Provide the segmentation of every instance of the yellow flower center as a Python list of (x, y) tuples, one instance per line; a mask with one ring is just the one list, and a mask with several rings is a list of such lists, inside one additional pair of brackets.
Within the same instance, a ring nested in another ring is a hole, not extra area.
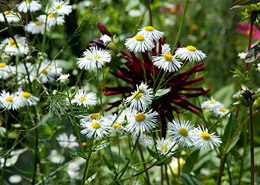
[(134, 94), (134, 99), (138, 100), (139, 99), (142, 97), (142, 93), (139, 93), (139, 91), (136, 91)]
[(101, 127), (101, 124), (97, 122), (93, 122), (95, 123), (92, 123), (92, 127), (95, 129), (97, 129)]
[(226, 109), (224, 108), (218, 109), (222, 112), (226, 112)]
[(121, 129), (121, 125), (119, 124), (115, 124), (114, 123), (113, 128), (116, 129), (120, 130)]
[(189, 136), (188, 135), (188, 130), (184, 128), (180, 128), (179, 130), (179, 134), (185, 137)]
[(62, 6), (60, 5), (56, 5), (55, 8), (58, 9)]
[(85, 57), (87, 58), (85, 59), (90, 60), (90, 57), (88, 56)]
[(44, 70), (40, 70), (40, 74), (41, 72), (42, 74), (47, 75), (48, 74), (47, 70), (43, 69)]
[(0, 63), (0, 67), (5, 67), (7, 65), (4, 63)]
[(11, 39), (9, 43), (11, 44), (9, 45), (13, 45), (11, 46), (16, 48), (17, 47), (15, 43), (15, 40), (13, 39)]
[(7, 97), (5, 100), (8, 102), (13, 102), (13, 98), (11, 97)]
[(102, 57), (99, 55), (94, 55), (95, 60), (96, 59), (100, 59)]
[(191, 45), (190, 45), (186, 47), (189, 51), (196, 51), (196, 47), (195, 47)]
[(90, 118), (93, 119), (98, 119), (96, 118), (100, 119), (101, 117), (102, 116), (98, 113), (95, 113), (91, 114)]
[(214, 101), (210, 101), (210, 104), (215, 104), (215, 102)]
[(172, 61), (173, 57), (172, 55), (167, 53), (167, 54), (164, 55), (163, 58), (168, 61)]
[(7, 14), (11, 14), (11, 12), (9, 11), (4, 11), (5, 16)]
[(54, 17), (53, 14), (48, 14), (48, 17), (53, 18)]
[(52, 69), (51, 66), (47, 66), (46, 69), (51, 70)]
[(168, 150), (167, 146), (162, 146), (161, 149), (161, 151), (163, 151), (167, 152)]
[(34, 22), (36, 24), (34, 25), (41, 26), (42, 24), (42, 23), (38, 21)]
[(202, 132), (201, 134), (201, 138), (205, 140), (209, 140), (211, 138), (210, 134), (206, 132)]
[(143, 41), (145, 39), (143, 35), (136, 35), (135, 38), (137, 41)]
[(141, 122), (145, 120), (146, 118), (145, 114), (144, 113), (140, 113), (136, 115), (135, 118), (136, 122)]
[(22, 95), (24, 98), (29, 98), (30, 97), (30, 93), (27, 92), (23, 92)]
[(155, 29), (151, 26), (146, 26), (145, 29), (147, 31), (153, 31)]
[(82, 97), (80, 97), (77, 99), (81, 102), (87, 101), (86, 100), (86, 98)]

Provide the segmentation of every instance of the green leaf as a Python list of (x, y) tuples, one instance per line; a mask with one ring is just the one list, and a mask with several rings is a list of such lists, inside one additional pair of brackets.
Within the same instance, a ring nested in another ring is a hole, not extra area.
[(96, 172), (95, 174), (88, 178), (85, 182), (85, 184), (89, 184), (90, 182), (94, 180), (97, 174)]
[(181, 179), (184, 185), (204, 185), (204, 183), (202, 182), (194, 176), (187, 173), (182, 172), (181, 175)]
[(102, 149), (106, 147), (111, 144), (113, 140), (109, 142), (105, 141), (101, 142), (101, 144), (100, 145), (96, 147), (95, 151), (101, 150)]
[(102, 158), (109, 169), (110, 170), (114, 172), (116, 171), (116, 169), (108, 160), (105, 156), (103, 153)]
[(83, 153), (75, 151), (71, 151), (70, 154), (71, 158), (72, 157), (78, 156), (84, 159), (86, 159), (85, 155)]
[(193, 167), (197, 161), (199, 156), (200, 150), (196, 150), (192, 152), (189, 156), (186, 161), (188, 161), (188, 162), (184, 164), (183, 169), (183, 171), (187, 172), (191, 172), (193, 168)]
[(225, 128), (224, 134), (222, 138), (223, 145), (225, 146), (232, 136), (232, 135), (235, 131), (237, 127), (237, 121), (234, 114), (232, 113), (230, 116), (228, 123)]
[(248, 52), (245, 58), (245, 62), (248, 63), (250, 63), (256, 61), (260, 55), (260, 42), (258, 43), (251, 48)]
[(170, 164), (172, 160), (172, 158), (168, 158), (166, 159), (167, 160), (163, 159), (155, 165), (159, 166), (162, 166), (168, 164)]
[(152, 157), (157, 158), (158, 158), (158, 157), (157, 153), (152, 150), (148, 147), (147, 148), (149, 153)]

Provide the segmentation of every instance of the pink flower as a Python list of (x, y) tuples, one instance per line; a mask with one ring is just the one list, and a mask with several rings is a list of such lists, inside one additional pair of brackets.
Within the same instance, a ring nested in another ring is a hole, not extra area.
[[(250, 23), (246, 22), (247, 23), (238, 23), (237, 26), (236, 32), (244, 35), (249, 36), (250, 30)], [(254, 26), (253, 25), (253, 30), (252, 39), (256, 40), (260, 39), (260, 31)]]

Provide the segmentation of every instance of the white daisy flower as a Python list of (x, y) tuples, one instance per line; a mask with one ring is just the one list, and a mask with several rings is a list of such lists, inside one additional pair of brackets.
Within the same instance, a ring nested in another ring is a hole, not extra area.
[[(21, 154), (27, 150), (26, 148), (24, 149), (14, 150), (10, 153), (10, 157), (6, 159), (6, 163), (5, 166), (7, 167), (14, 166), (12, 165), (16, 164), (17, 161), (20, 155)], [(5, 161), (4, 157), (1, 157), (0, 160), (0, 168), (3, 168), (4, 164), (4, 159)]]
[(218, 101), (216, 101), (212, 96), (210, 99), (203, 102), (202, 101), (201, 107), (204, 109), (209, 109), (210, 111), (215, 112), (215, 110), (223, 106), (223, 104)]
[(110, 125), (111, 127), (111, 132), (119, 133), (120, 134), (124, 134), (125, 130), (124, 126), (122, 124), (123, 120), (117, 119), (115, 123), (113, 123), (117, 116), (116, 114), (112, 115), (103, 117), (104, 121)]
[(192, 62), (198, 62), (206, 58), (206, 54), (201, 51), (202, 50), (197, 50), (196, 47), (189, 45), (189, 46), (181, 48), (178, 48), (178, 49), (175, 54), (175, 57), (180, 59), (181, 60), (188, 60)]
[(145, 27), (138, 32), (137, 35), (142, 35), (148, 38), (153, 41), (154, 39), (157, 42), (163, 35), (164, 33), (159, 31), (155, 29), (151, 26), (147, 26)]
[[(37, 21), (30, 21), (30, 23), (26, 25), (25, 26), (25, 30), (30, 33), (35, 34), (42, 34), (43, 36), (45, 29), (45, 24), (43, 22)], [(48, 26), (46, 26), (46, 32), (50, 32), (50, 27)]]
[(126, 125), (126, 129), (130, 132), (140, 133), (139, 132), (140, 130), (141, 134), (146, 131), (150, 131), (148, 130), (155, 128), (158, 121), (158, 117), (157, 119), (158, 113), (156, 112), (152, 112), (152, 110), (150, 110), (150, 111), (146, 113), (142, 112), (137, 114), (135, 114), (130, 117), (129, 123), (130, 124)]
[(175, 140), (178, 144), (180, 144), (184, 147), (191, 147), (193, 144), (191, 138), (190, 132), (195, 128), (192, 126), (190, 121), (186, 121), (182, 119), (182, 120), (179, 121), (178, 119), (173, 119), (171, 123), (170, 121), (168, 124), (168, 128), (167, 132), (169, 133), (170, 137), (171, 140)]
[(101, 35), (103, 36), (99, 39), (102, 40), (105, 45), (106, 45), (112, 41), (111, 37), (107, 36), (109, 35), (103, 34), (105, 35)]
[[(8, 11), (4, 11), (4, 14), (6, 18), (8, 23), (14, 22), (15, 23), (19, 22), (21, 17), (21, 15), (17, 12), (15, 12), (7, 10)], [(0, 22), (5, 22), (5, 20), (3, 15), (1, 12), (0, 17)]]
[(71, 100), (71, 103), (75, 103), (79, 106), (83, 105), (83, 106), (88, 108), (88, 106), (93, 106), (97, 104), (97, 99), (96, 94), (91, 92), (89, 93), (88, 93), (82, 89), (81, 89), (75, 94), (74, 99)]
[(72, 5), (68, 5), (70, 4), (70, 0), (66, 0), (65, 2), (62, 0), (53, 0), (52, 3), (52, 7), (46, 10), (47, 13), (50, 13), (57, 12), (58, 15), (67, 15), (71, 13), (72, 11)]
[(11, 73), (12, 69), (11, 71), (12, 66), (10, 66), (4, 63), (0, 62), (0, 79), (6, 79), (10, 77), (11, 75)]
[[(9, 55), (13, 56), (23, 54), (28, 54), (29, 50), (29, 48), (25, 37), (21, 37), (21, 36), (16, 35), (15, 34), (14, 39), (10, 38), (7, 38), (3, 40), (0, 46), (0, 48), (2, 48), (4, 44), (4, 43), (8, 43), (5, 47), (4, 52)], [(16, 40), (17, 45), (15, 43)], [(16, 46), (18, 45), (18, 47)]]
[(77, 138), (72, 134), (69, 135), (69, 136), (65, 133), (63, 133), (59, 135), (56, 139), (57, 140), (59, 145), (62, 147), (67, 148), (71, 148), (69, 149), (76, 147), (80, 146), (79, 145), (77, 141)]
[(220, 107), (219, 107), (214, 110), (214, 114), (215, 112), (216, 116), (220, 116), (221, 118), (229, 112), (229, 110), (225, 108), (224, 107), (224, 106)]
[(19, 104), (17, 96), (14, 96), (16, 95), (5, 91), (4, 89), (0, 95), (0, 101), (1, 107), (5, 108), (6, 109), (11, 110), (9, 109), (15, 110), (19, 108), (20, 108), (20, 104)]
[(83, 54), (83, 56), (84, 57), (76, 59), (79, 61), (77, 63), (80, 69), (91, 70), (95, 70), (98, 66), (98, 68), (102, 68), (102, 66), (106, 63), (110, 62), (111, 60), (111, 54), (107, 51), (100, 48), (94, 47), (89, 48), (91, 49), (86, 49), (86, 50)]
[(161, 138), (158, 138), (156, 141), (156, 147), (158, 152), (162, 155), (164, 155), (168, 156), (172, 155), (177, 148), (178, 147), (173, 145), (177, 144), (173, 141), (168, 139)]
[(85, 159), (81, 158), (82, 157), (77, 157), (77, 158), (70, 162), (65, 170), (66, 170), (71, 179), (80, 179), (80, 168), (81, 170), (80, 166), (84, 163), (85, 163)]
[[(29, 82), (27, 72), (28, 69), (29, 74), (29, 78), (31, 83), (34, 79), (35, 81), (35, 70), (33, 65), (29, 63), (24, 64), (21, 63), (16, 66), (18, 67), (14, 67), (10, 68), (12, 69), (12, 74), (16, 76), (18, 84), (20, 85), (23, 84), (28, 84)], [(26, 69), (27, 67), (27, 70)]]
[(181, 66), (182, 63), (178, 61), (175, 57), (176, 56), (172, 56), (170, 49), (170, 46), (168, 44), (164, 44), (162, 47), (162, 55), (158, 56), (153, 56), (152, 59), (154, 63), (154, 65), (158, 67), (160, 69), (162, 68), (164, 71), (173, 72), (177, 71)]
[(200, 149), (213, 150), (215, 146), (218, 147), (219, 147), (222, 142), (219, 136), (216, 136), (215, 133), (210, 134), (208, 133), (208, 129), (203, 127), (204, 126), (200, 127), (199, 125), (199, 127), (192, 130), (191, 133), (191, 138), (193, 142), (193, 144), (196, 148)]
[(137, 112), (137, 110), (136, 109), (132, 109), (129, 107), (127, 107), (127, 109), (126, 107), (120, 115), (118, 119), (118, 120), (121, 124), (124, 120), (129, 122), (130, 119), (131, 121), (131, 116), (136, 114)]
[(70, 74), (63, 74), (56, 80), (59, 81), (62, 83), (65, 83), (65, 85), (68, 81), (68, 77), (69, 79)]
[(45, 25), (46, 17), (47, 15), (47, 26), (50, 27), (51, 27), (57, 24), (58, 25), (63, 25), (65, 23), (64, 16), (59, 15), (50, 13), (51, 14), (45, 15), (41, 15), (37, 18), (39, 21), (40, 22), (44, 23), (42, 24)]
[(106, 121), (108, 120), (102, 119), (97, 120), (95, 119), (90, 120), (92, 121), (85, 122), (81, 122), (80, 126), (84, 129), (79, 132), (84, 135), (86, 135), (87, 138), (93, 138), (91, 137), (98, 138), (102, 138), (109, 135), (109, 133), (111, 130), (110, 124), (107, 122)]
[(62, 68), (59, 68), (54, 61), (51, 61), (47, 59), (45, 59), (40, 63), (39, 64), (41, 65), (40, 68), (38, 66), (37, 69), (39, 68), (39, 71), (38, 78), (42, 83), (53, 82), (56, 80), (57, 76), (60, 76), (62, 73)]
[(57, 150), (51, 150), (49, 157), (48, 157), (51, 162), (57, 164), (58, 164), (62, 163), (65, 159), (65, 157), (59, 154)]
[(11, 175), (8, 180), (9, 180), (9, 182), (13, 184), (17, 184), (21, 182), (22, 181), (22, 177), (19, 175)]
[(136, 35), (135, 37), (126, 39), (125, 45), (128, 50), (131, 51), (140, 52), (144, 52), (148, 50), (148, 51), (152, 50), (155, 46), (151, 40), (149, 38), (142, 35)]
[(41, 4), (38, 3), (40, 2), (33, 0), (27, 0), (23, 1), (23, 2), (19, 4), (17, 8), (19, 12), (27, 13), (28, 10), (30, 10), (30, 12), (35, 12), (41, 9)]
[(133, 92), (131, 96), (126, 98), (126, 103), (130, 102), (131, 100), (130, 107), (131, 109), (135, 109), (141, 111), (145, 111), (148, 106), (152, 103), (152, 98), (153, 90), (146, 85), (147, 84), (142, 83), (139, 87), (137, 85), (137, 91)]
[(18, 91), (20, 92), (16, 92), (18, 104), (20, 104), (21, 107), (28, 106), (37, 105), (37, 104), (39, 100), (40, 99), (34, 96), (28, 92), (22, 91)]
[(86, 122), (89, 122), (93, 120), (98, 120), (99, 121), (102, 117), (100, 113), (93, 113), (87, 116), (83, 116), (83, 117), (84, 118), (80, 119), (80, 123), (84, 123), (83, 124)]

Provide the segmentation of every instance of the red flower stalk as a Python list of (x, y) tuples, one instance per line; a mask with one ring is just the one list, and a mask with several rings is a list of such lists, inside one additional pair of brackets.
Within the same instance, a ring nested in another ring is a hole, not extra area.
[[(179, 113), (181, 112), (179, 108), (183, 108), (196, 114), (202, 109), (189, 102), (188, 99), (198, 97), (206, 94), (211, 90), (209, 89), (205, 90), (201, 87), (191, 87), (189, 86), (204, 79), (200, 77), (194, 79), (193, 80), (191, 76), (196, 73), (204, 70), (204, 63), (202, 62), (185, 72), (178, 74), (172, 77), (173, 73), (168, 73), (163, 80), (163, 82), (169, 81), (165, 84), (165, 88), (170, 88), (170, 91), (164, 95), (153, 101), (151, 107), (153, 110), (158, 112), (162, 125), (162, 136), (165, 137), (166, 133), (167, 125), (166, 118), (171, 121), (174, 118), (173, 111)], [(140, 85), (140, 83), (145, 81), (141, 60), (132, 52), (128, 53), (123, 51), (121, 53), (123, 58), (127, 59), (126, 68), (124, 68), (117, 66), (118, 71), (116, 72), (111, 71), (112, 74), (119, 79), (121, 79), (130, 85), (126, 87), (120, 86), (119, 80), (116, 87), (104, 87), (103, 90), (105, 91), (104, 95), (109, 96), (117, 95), (121, 95), (125, 98), (129, 96), (131, 92), (135, 91), (136, 85)], [(149, 87), (153, 87), (154, 81), (152, 77), (153, 71), (153, 65), (151, 60), (147, 52), (141, 54), (142, 55), (145, 71), (146, 69), (146, 76)], [(160, 39), (159, 44), (158, 53), (156, 48), (153, 49), (152, 54), (154, 56), (161, 54), (161, 46), (165, 43), (165, 39)], [(111, 109), (121, 104), (120, 100), (108, 104), (110, 105), (106, 110), (106, 111)], [(159, 69), (154, 66), (155, 77), (160, 75), (158, 79), (162, 79), (163, 73), (159, 74)], [(159, 80), (157, 80), (155, 88), (159, 85)]]

